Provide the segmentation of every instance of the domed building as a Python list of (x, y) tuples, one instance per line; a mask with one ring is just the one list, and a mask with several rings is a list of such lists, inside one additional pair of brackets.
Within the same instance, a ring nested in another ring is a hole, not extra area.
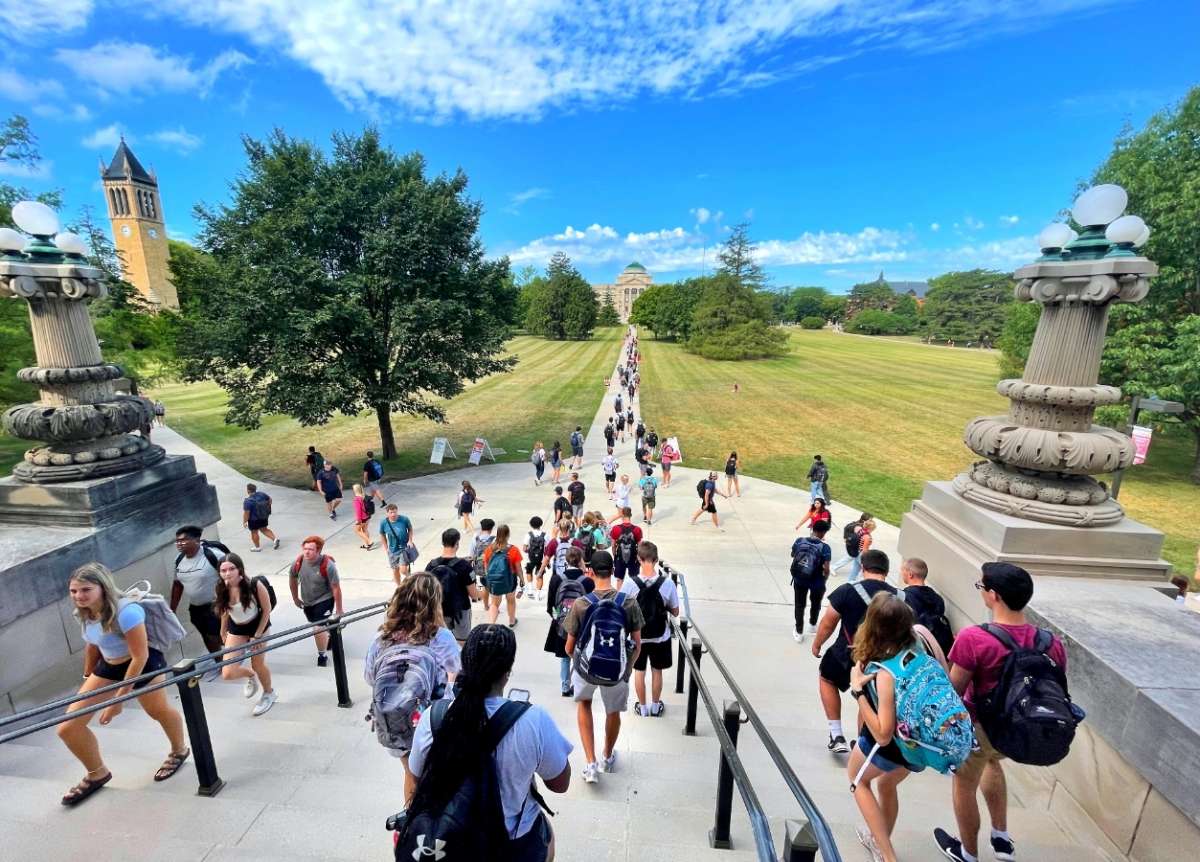
[(635, 261), (626, 266), (618, 276), (615, 284), (597, 284), (591, 285), (598, 301), (602, 304), (611, 299), (622, 322), (627, 322), (634, 300), (654, 283), (651, 274), (639, 263)]

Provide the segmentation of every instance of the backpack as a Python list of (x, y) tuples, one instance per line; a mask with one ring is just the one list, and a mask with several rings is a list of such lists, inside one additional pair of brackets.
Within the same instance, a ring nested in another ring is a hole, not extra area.
[[(224, 556), (230, 554), (230, 549), (225, 545), (218, 541), (201, 539), (200, 543), (202, 552), (207, 560), (214, 570), (219, 571), (219, 565)], [(176, 556), (174, 565), (176, 569), (185, 556), (182, 552)], [(214, 550), (218, 550), (222, 553), (222, 558), (218, 558)]]
[(636, 574), (630, 576), (638, 589), (636, 599), (644, 617), (644, 623), (641, 632), (643, 639), (655, 640), (665, 634), (667, 629), (667, 607), (661, 592), (661, 586), (665, 579), (664, 575), (660, 574), (653, 580), (648, 583)]
[(511, 591), (513, 575), (507, 553), (508, 549), (505, 547), (502, 552), (493, 544), (491, 556), (486, 565), (486, 582), (489, 592), (495, 594), (504, 594)]
[(570, 441), (572, 446), (575, 447), (581, 447), (583, 444), (583, 436), (578, 430), (571, 433)]
[(698, 496), (703, 501), (705, 497), (706, 493), (706, 486), (708, 480), (702, 478), (698, 483), (696, 488)]
[(616, 546), (617, 553), (619, 558), (625, 565), (630, 566), (634, 564), (637, 558), (637, 541), (633, 531), (632, 525), (625, 525), (617, 539)]
[(626, 615), (623, 607), (624, 595), (618, 594), (611, 598), (600, 599), (593, 591), (582, 598), (589, 605), (583, 618), (574, 652), (573, 670), (588, 683), (603, 687), (610, 687), (627, 680), (632, 668), (632, 663), (628, 661), (632, 651), (628, 636)]
[(1052, 765), (1062, 760), (1068, 752), (1077, 726), (1084, 717), (1083, 710), (1071, 702), (1065, 672), (1048, 654), (1053, 638), (1049, 631), (1038, 628), (1033, 648), (1020, 648), (1006, 630), (992, 624), (982, 624), (981, 628), (1001, 642), (1008, 650), (997, 686), (980, 697), (977, 711), (980, 723), (995, 749), (1018, 763), (1034, 765)]
[(377, 510), (372, 496), (364, 496), (364, 513), (369, 518), (373, 516)]
[(131, 603), (140, 604), (145, 614), (145, 624), (148, 646), (156, 649), (165, 654), (174, 645), (184, 640), (186, 633), (178, 618), (162, 595), (151, 592), (151, 584), (147, 579), (135, 583), (122, 592), (118, 600), (118, 609), (122, 608)]
[[(909, 603), (915, 614), (917, 623), (929, 630), (944, 654), (949, 654), (954, 642), (954, 633), (944, 612), (938, 613), (923, 607), (919, 610)], [(905, 597), (907, 603), (907, 590), (905, 590)]]
[(804, 538), (791, 562), (790, 571), (792, 582), (808, 582), (814, 580), (822, 574), (823, 552), (822, 542), (808, 538)]
[(460, 513), (467, 508), (473, 505), (474, 499), (474, 494), (468, 491), (462, 491), (460, 495), (458, 509)]
[(250, 514), (255, 521), (267, 521), (271, 513), (271, 501), (268, 496), (260, 492), (256, 492), (255, 497), (252, 501)]
[(381, 463), (377, 459), (372, 459), (367, 462), (368, 466), (368, 474), (373, 481), (377, 481), (382, 478), (384, 471)]
[(534, 450), (531, 454), (531, 463), (535, 465), (543, 464), (543, 459), (540, 455), (538, 450)]
[(405, 752), (411, 749), (414, 732), (422, 714), (433, 701), (441, 699), (445, 692), (448, 677), (430, 646), (404, 643), (394, 643), (382, 648), (376, 657), (372, 669), (373, 689), (370, 710), (366, 718), (370, 722), (380, 744), (385, 748)]
[[(868, 609), (874, 596), (867, 592), (861, 581), (852, 584), (855, 592)], [(848, 645), (853, 645), (853, 638), (847, 631), (843, 623), (841, 630)], [(894, 587), (882, 581), (888, 593), (889, 592), (893, 595), (898, 595), (899, 591)]]
[[(398, 821), (394, 857), (397, 862), (475, 862), (482, 860), (508, 858), (507, 847), (511, 841), (505, 823), (494, 753), (500, 741), (530, 707), (528, 702), (507, 701), (491, 716), (484, 729), (485, 739), (482, 759), (473, 766), (456, 790), (439, 810), (432, 810), (420, 787), (407, 812), (395, 817)], [(436, 735), (450, 705), (450, 701), (437, 701), (431, 710), (431, 727)], [(545, 806), (535, 789), (532, 794), (538, 805)]]
[(853, 522), (846, 525), (843, 530), (843, 536), (847, 555), (853, 558), (858, 556), (861, 548), (861, 533), (858, 531), (859, 523)]
[(657, 481), (652, 479), (647, 479), (642, 486), (642, 496), (644, 500), (654, 500), (656, 496)]
[(597, 544), (594, 529), (588, 528), (583, 528), (579, 534), (577, 540), (581, 546), (583, 557), (585, 562), (590, 562), (595, 551)]
[(556, 547), (553, 565), (553, 570), (554, 574), (563, 575), (566, 567), (566, 555), (571, 546), (571, 540), (567, 539), (559, 538), (556, 541)]
[(271, 609), (274, 610), (277, 606), (277, 599), (275, 591), (269, 580), (264, 575), (260, 575), (253, 578), (251, 582), (257, 592), (257, 584), (262, 583), (268, 593)]
[(552, 616), (558, 635), (565, 640), (568, 635), (565, 629), (564, 623), (575, 601), (587, 593), (581, 576), (574, 578), (563, 577), (555, 593), (553, 604)]
[(732, 458), (728, 458), (725, 467), (725, 471), (728, 475), (736, 471), (736, 459)]
[(437, 578), (442, 588), (442, 603), (443, 615), (447, 625), (453, 627), (459, 620), (463, 611), (469, 611), (469, 599), (464, 603), (463, 592), (454, 582), (456, 573), (451, 565), (457, 558), (438, 558), (439, 562), (432, 561), (427, 570)]
[(811, 472), (812, 480), (823, 485), (828, 480), (828, 467), (822, 462), (815, 464), (814, 465)]
[(534, 534), (530, 531), (528, 541), (528, 560), (531, 565), (535, 566), (539, 565), (545, 554), (546, 540), (545, 533)]
[[(944, 774), (956, 771), (969, 756), (975, 744), (975, 739), (970, 716), (942, 666), (921, 647), (919, 641), (883, 662), (869, 662), (866, 669), (867, 673), (884, 669), (894, 677), (896, 700), (896, 731), (893, 739), (906, 762), (915, 767), (931, 767)], [(851, 786), (853, 790), (873, 755), (882, 745), (876, 742)], [(878, 703), (875, 680), (867, 684), (873, 702)]]
[(483, 554), (484, 549), (495, 540), (494, 534), (486, 536), (476, 536), (473, 543), (472, 552), (472, 566), (473, 572), (476, 578), (482, 580), (485, 573), (484, 569)]
[(312, 455), (312, 465), (315, 472), (319, 472), (324, 468), (325, 460), (320, 452), (314, 452)]
[[(319, 571), (322, 578), (328, 579), (328, 571), (329, 563), (334, 562), (334, 558), (328, 555), (322, 554), (319, 561)], [(299, 555), (290, 568), (290, 573), (292, 577), (298, 577), (303, 560), (303, 555)]]

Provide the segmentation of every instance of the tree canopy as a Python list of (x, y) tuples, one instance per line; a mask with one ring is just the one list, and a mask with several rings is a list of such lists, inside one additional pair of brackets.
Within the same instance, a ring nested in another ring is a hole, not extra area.
[(771, 309), (769, 298), (741, 283), (730, 273), (721, 272), (706, 279), (692, 313), (692, 329), (686, 345), (688, 351), (713, 359), (740, 360), (782, 355), (786, 350), (787, 337), (781, 330), (769, 325)]
[(589, 338), (598, 322), (599, 306), (595, 294), (590, 285), (573, 265), (565, 253), (557, 251), (550, 260), (546, 277), (534, 277), (527, 286), (525, 327), (530, 333), (554, 340), (581, 340)]
[(322, 424), (336, 413), (356, 415), (370, 408), (377, 414), (384, 458), (396, 455), (390, 417), (394, 411), (444, 420), (444, 407), (433, 399), (456, 396), (468, 382), (508, 368), (512, 360), (500, 357), (512, 321), (516, 298), (506, 259), (486, 261), (478, 232), (481, 205), (468, 197), (465, 173), (429, 177), (421, 154), (399, 155), (383, 146), (374, 128), (357, 135), (336, 134), (329, 156), (312, 143), (275, 131), (265, 141), (244, 137), (247, 166), (232, 185), (232, 202), (214, 208), (198, 207), (201, 246), (213, 262), (189, 270), (201, 282), (180, 285), (197, 305), (181, 340), (189, 378), (216, 380), (230, 395), (229, 421), (256, 428), (263, 413), (289, 414), (304, 424)]
[(704, 286), (707, 282), (707, 278), (693, 278), (673, 283), (653, 284), (634, 300), (630, 316), (630, 323), (652, 330), (655, 338), (687, 340), (692, 330), (692, 315)]
[(941, 341), (950, 339), (961, 342), (995, 342), (1004, 328), (1006, 310), (1013, 302), (1013, 284), (1011, 275), (993, 270), (976, 269), (965, 272), (950, 272), (930, 280), (923, 310), (925, 331), (931, 338)]
[(756, 288), (764, 286), (767, 281), (767, 277), (761, 265), (756, 262), (754, 258), (757, 243), (750, 238), (748, 223), (744, 222), (733, 227), (731, 232), (723, 244), (717, 255), (719, 262), (718, 272), (728, 275), (739, 285)]

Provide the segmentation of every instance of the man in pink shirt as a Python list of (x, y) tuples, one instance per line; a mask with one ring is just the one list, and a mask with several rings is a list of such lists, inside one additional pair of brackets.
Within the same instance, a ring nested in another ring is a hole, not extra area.
[[(992, 826), (990, 840), (994, 857), (1002, 862), (1015, 862), (1015, 848), (1007, 829), (1007, 787), (1001, 762), (1004, 758), (990, 743), (979, 721), (978, 708), (981, 699), (998, 684), (1008, 650), (999, 639), (979, 626), (970, 626), (960, 631), (948, 656), (951, 680), (972, 716), (978, 747), (953, 776), (953, 806), (959, 832), (958, 839), (939, 828), (934, 831), (935, 842), (946, 857), (959, 862), (975, 862), (978, 858), (978, 836), (981, 820), (976, 794), (981, 789), (987, 805)], [(989, 562), (982, 565), (982, 577), (976, 584), (996, 626), (1004, 630), (1020, 648), (1032, 648), (1038, 628), (1027, 622), (1024, 609), (1033, 595), (1033, 580), (1027, 571), (1011, 563)], [(1053, 636), (1047, 655), (1066, 672), (1066, 653), (1059, 638)]]

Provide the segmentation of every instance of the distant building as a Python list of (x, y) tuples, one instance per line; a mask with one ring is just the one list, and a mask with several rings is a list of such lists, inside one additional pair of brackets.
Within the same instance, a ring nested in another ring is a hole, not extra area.
[(124, 278), (137, 289), (151, 305), (178, 309), (179, 304), (175, 286), (170, 281), (168, 264), (169, 252), (156, 176), (145, 169), (122, 139), (111, 161), (107, 166), (100, 164), (100, 173), (115, 244), (120, 258)]
[(627, 322), (635, 299), (651, 286), (653, 280), (651, 274), (639, 263), (635, 261), (629, 264), (618, 276), (615, 284), (593, 284), (592, 287), (598, 301), (603, 304), (610, 299), (613, 303), (622, 322)]

